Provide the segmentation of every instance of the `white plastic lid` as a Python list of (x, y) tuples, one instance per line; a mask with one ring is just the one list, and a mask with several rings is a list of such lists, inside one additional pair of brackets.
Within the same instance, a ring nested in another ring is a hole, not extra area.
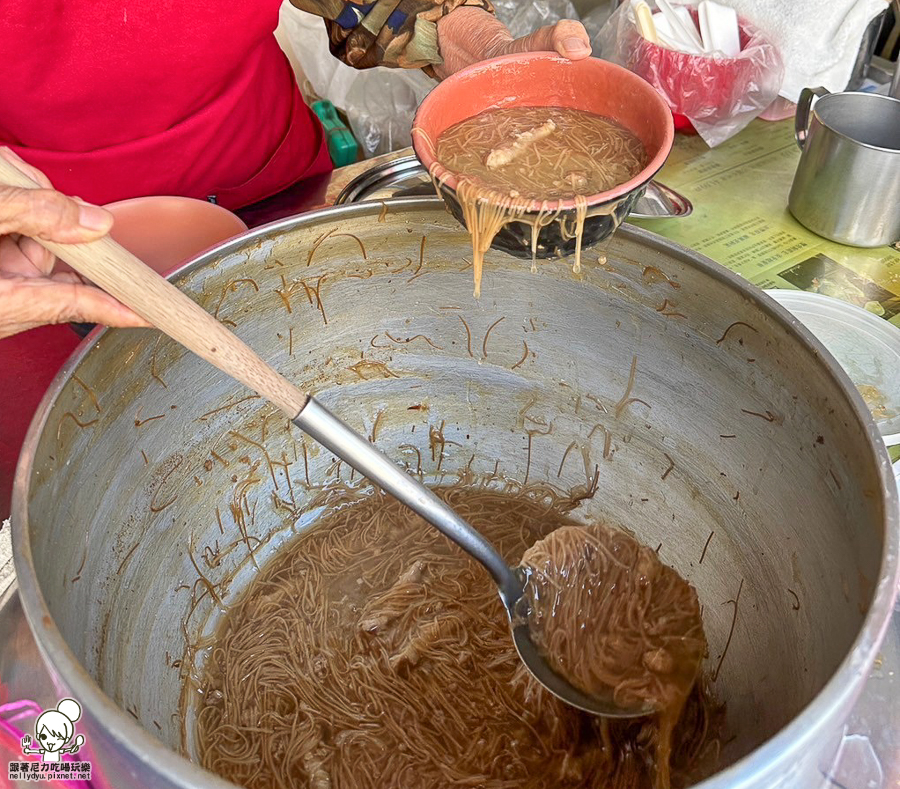
[(841, 365), (862, 394), (869, 406), (880, 432), (888, 444), (900, 443), (900, 329), (865, 309), (822, 294), (796, 290), (774, 289), (765, 292), (787, 309), (817, 337)]

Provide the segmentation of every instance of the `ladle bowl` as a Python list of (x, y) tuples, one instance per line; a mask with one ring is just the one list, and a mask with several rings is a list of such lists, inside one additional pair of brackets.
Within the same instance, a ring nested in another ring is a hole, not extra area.
[(456, 543), (486, 568), (496, 584), (510, 622), (514, 644), (521, 659), (531, 673), (546, 689), (570, 705), (589, 713), (611, 718), (625, 718), (638, 717), (653, 712), (654, 707), (646, 702), (625, 707), (615, 701), (612, 687), (602, 694), (588, 694), (573, 685), (553, 669), (533, 641), (524, 596), (525, 575), (522, 568), (511, 568), (497, 551), (483, 536), (404, 469), (399, 467), (315, 400), (310, 399), (298, 416), (292, 420), (296, 426), (407, 506)]
[[(412, 130), (412, 144), (417, 157), (435, 179), (440, 196), (459, 223), (466, 224), (456, 191), (459, 179), (436, 160), (435, 149), (439, 137), (447, 128), (492, 108), (552, 106), (576, 109), (611, 118), (636, 135), (642, 141), (648, 156), (647, 166), (631, 179), (607, 191), (587, 197), (588, 211), (583, 230), (582, 244), (585, 249), (607, 238), (623, 221), (666, 160), (675, 138), (672, 115), (664, 100), (650, 84), (625, 68), (593, 57), (574, 62), (549, 53), (528, 53), (503, 56), (473, 65), (442, 81), (423, 101), (416, 114)], [(574, 199), (559, 201), (560, 214), (539, 230), (536, 253), (538, 258), (556, 258), (574, 253), (576, 220)], [(536, 200), (532, 210), (526, 214), (526, 221), (506, 224), (496, 236), (491, 247), (524, 259), (532, 256), (532, 226), (542, 205)]]

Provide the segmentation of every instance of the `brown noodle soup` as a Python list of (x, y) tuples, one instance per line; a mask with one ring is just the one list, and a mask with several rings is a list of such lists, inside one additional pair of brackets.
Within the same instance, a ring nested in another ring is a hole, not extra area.
[[(665, 785), (666, 771), (657, 770), (659, 725), (655, 718), (615, 722), (588, 716), (558, 701), (531, 678), (512, 646), (506, 614), (487, 571), (395, 500), (376, 493), (364, 497), (336, 494), (322, 520), (288, 547), (264, 569), (228, 613), (210, 651), (196, 701), (196, 751), (203, 766), (248, 789), (303, 787), (318, 789), (441, 789), (452, 786), (492, 789), (543, 789), (548, 786), (639, 788)], [(508, 561), (516, 564), (528, 547), (560, 527), (574, 525), (566, 514), (572, 504), (545, 493), (535, 498), (457, 487), (437, 492), (495, 544)], [(703, 776), (718, 752), (717, 713), (702, 682), (694, 684), (675, 729), (670, 760), (672, 785), (681, 786)]]
[(446, 169), (478, 186), (515, 198), (542, 201), (571, 199), (578, 195), (589, 196), (609, 190), (637, 175), (647, 165), (648, 157), (640, 140), (631, 132), (611, 119), (584, 111), (560, 107), (513, 107), (488, 110), (448, 128), (437, 140), (436, 158)]
[[(457, 180), (456, 195), (473, 242), (474, 295), (479, 297), (484, 255), (501, 229), (514, 221), (531, 226), (532, 270), (536, 270), (537, 241), (542, 227), (558, 221), (562, 238), (575, 239), (573, 272), (580, 272), (581, 244), (590, 196), (609, 190), (637, 176), (646, 166), (650, 158), (638, 137), (612, 119), (575, 109), (559, 107), (516, 107), (488, 110), (446, 129), (434, 144), (421, 130), (417, 130), (432, 149), (435, 158), (431, 170), (439, 196), (441, 183), (452, 174)], [(612, 213), (616, 206), (616, 200), (593, 207), (591, 215)], [(571, 200), (574, 207), (574, 222), (568, 223), (562, 207), (562, 200)]]
[(658, 784), (667, 785), (671, 733), (697, 680), (707, 648), (697, 595), (692, 586), (659, 560), (656, 552), (623, 532), (598, 524), (560, 527), (526, 551), (521, 564), (527, 568), (525, 599), (529, 605), (527, 620), (535, 643), (557, 672), (588, 695), (605, 696), (611, 691), (615, 702), (624, 709), (648, 706), (657, 711), (659, 727), (657, 753)]

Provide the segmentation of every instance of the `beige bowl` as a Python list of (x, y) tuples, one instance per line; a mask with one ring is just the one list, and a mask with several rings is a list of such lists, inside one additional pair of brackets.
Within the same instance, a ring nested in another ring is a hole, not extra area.
[(116, 202), (104, 206), (115, 216), (115, 223), (111, 232), (113, 238), (159, 273), (165, 274), (193, 256), (223, 241), (246, 231), (247, 227), (243, 221), (225, 208), (206, 201), (176, 196), (150, 196)]
[[(148, 196), (119, 201), (103, 206), (113, 214), (115, 220), (110, 236), (160, 274), (166, 274), (188, 259), (221, 242), (245, 232), (248, 228), (239, 217), (222, 207), (206, 201), (178, 196)], [(57, 270), (72, 270), (61, 262), (57, 264)]]

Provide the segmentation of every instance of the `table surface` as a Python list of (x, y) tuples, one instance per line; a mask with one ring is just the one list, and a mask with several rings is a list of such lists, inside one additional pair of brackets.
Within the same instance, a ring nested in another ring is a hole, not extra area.
[[(787, 196), (799, 153), (793, 141), (792, 122), (769, 123), (755, 120), (745, 131), (712, 151), (698, 137), (679, 137), (659, 180), (690, 198), (695, 212), (688, 218), (634, 222), (704, 253), (760, 286), (817, 290), (863, 306), (900, 326), (900, 251), (889, 248), (862, 250), (834, 244), (805, 231), (786, 211)], [(832, 765), (822, 765), (822, 785), (848, 789), (900, 789), (900, 608), (896, 610), (877, 662), (849, 721), (839, 754)], [(0, 529), (0, 701), (28, 698), (46, 705), (55, 704), (51, 687), (19, 605), (12, 566), (8, 523)], [(378, 163), (410, 154), (405, 150), (342, 168), (312, 184), (297, 187), (238, 213), (252, 227), (333, 203), (340, 191), (358, 174)]]

